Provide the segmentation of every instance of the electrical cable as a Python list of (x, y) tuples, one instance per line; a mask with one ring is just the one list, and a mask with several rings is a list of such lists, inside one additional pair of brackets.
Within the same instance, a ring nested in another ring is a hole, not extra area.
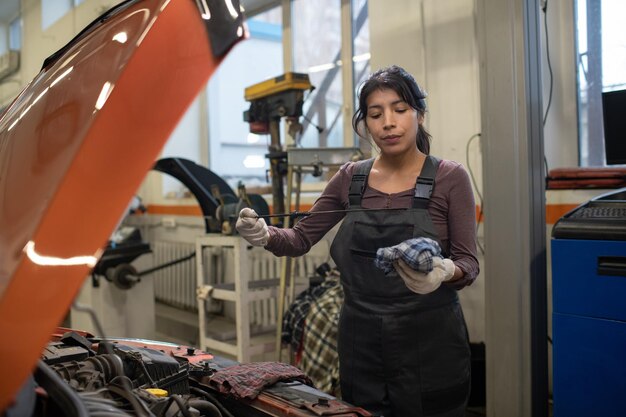
[[(547, 62), (549, 73), (549, 89), (548, 102), (545, 111), (543, 119), (543, 126), (545, 127), (549, 111), (551, 106), (553, 93), (553, 86), (554, 82), (553, 77), (553, 73), (550, 56), (549, 45), (549, 33), (547, 21), (548, 16), (547, 14), (548, 4), (548, 0), (544, 0), (543, 4), (542, 9), (544, 16), (544, 27), (546, 43), (546, 52)], [(544, 153), (545, 176), (547, 176), (549, 172), (548, 162), (546, 157)]]
[[(471, 142), (476, 138), (480, 138), (482, 133), (476, 133), (469, 138), (466, 145), (466, 164), (470, 177), (472, 183), (474, 187), (479, 198), (479, 213), (476, 220), (476, 224), (477, 232), (483, 215), (483, 197), (479, 189), (473, 173), (473, 171), (469, 162), (469, 149)], [(486, 254), (485, 253), (485, 248), (480, 242), (477, 236), (476, 241), (477, 245), (480, 250), (482, 255)]]
[[(544, 15), (544, 28), (546, 44), (546, 54), (547, 62), (549, 73), (549, 87), (548, 102), (545, 111), (543, 119), (543, 127), (545, 128), (546, 123), (549, 111), (551, 106), (553, 93), (553, 88), (554, 80), (553, 73), (550, 56), (549, 43), (549, 32), (547, 20), (548, 20), (547, 9), (548, 11), (548, 0), (543, 1), (542, 11)], [(544, 155), (544, 159), (546, 182), (546, 189), (547, 187), (547, 180), (549, 173), (549, 168), (546, 156)], [(549, 344), (552, 344), (552, 340), (549, 335), (547, 336)]]
[(543, 125), (545, 126), (547, 119), (548, 114), (551, 106), (553, 91), (553, 73), (550, 56), (549, 45), (549, 32), (548, 28), (547, 19), (548, 0), (544, 0), (544, 4), (542, 8), (544, 15), (544, 28), (546, 40), (546, 54), (549, 73), (549, 79), (550, 81), (549, 86), (549, 90), (548, 101), (544, 115), (543, 121)]

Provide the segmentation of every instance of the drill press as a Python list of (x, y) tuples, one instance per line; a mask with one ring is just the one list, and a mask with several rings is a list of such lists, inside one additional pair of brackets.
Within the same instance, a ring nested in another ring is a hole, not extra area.
[[(244, 98), (250, 102), (250, 109), (244, 112), (244, 121), (249, 122), (251, 134), (270, 134), (270, 142), (267, 157), (270, 161), (270, 173), (272, 185), (273, 213), (285, 213), (285, 197), (283, 187), (283, 179), (287, 172), (287, 153), (281, 144), (280, 131), (280, 119), (284, 117), (290, 121), (290, 129), (297, 130), (300, 125), (298, 120), (302, 113), (305, 91), (314, 89), (310, 82), (307, 74), (289, 72), (245, 88)], [(275, 223), (281, 222), (279, 218), (274, 218)]]

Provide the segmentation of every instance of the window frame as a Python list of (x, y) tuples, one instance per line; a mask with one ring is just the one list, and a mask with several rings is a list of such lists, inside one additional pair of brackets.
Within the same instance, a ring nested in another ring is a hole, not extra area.
[[(603, 30), (602, 1), (592, 0), (574, 0), (574, 35), (576, 71), (576, 87), (578, 134), (579, 166), (584, 167), (607, 167), (605, 148), (602, 99), (603, 92), (612, 90), (614, 86), (604, 84), (604, 41), (603, 36), (607, 36)], [(621, 89), (626, 88), (626, 76), (621, 84)], [(583, 23), (585, 28), (584, 34), (580, 34)], [(581, 46), (586, 46), (586, 51), (581, 51)]]

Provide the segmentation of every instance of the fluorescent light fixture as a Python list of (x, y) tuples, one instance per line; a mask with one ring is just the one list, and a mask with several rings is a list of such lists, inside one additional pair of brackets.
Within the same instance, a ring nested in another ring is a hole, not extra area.
[[(314, 66), (309, 67), (308, 70), (309, 73), (313, 73), (317, 72), (326, 71), (338, 66), (338, 67), (342, 66), (342, 60), (338, 60), (333, 63), (322, 64)], [(366, 61), (371, 58), (371, 53), (363, 53), (365, 54), (356, 55), (352, 57), (353, 62), (357, 62)]]
[(259, 142), (260, 140), (260, 136), (256, 134), (250, 132), (247, 136), (247, 143), (250, 144), (255, 144)]
[(366, 53), (362, 54), (353, 56), (353, 62), (357, 62), (366, 61), (370, 59), (371, 58), (371, 54), (369, 53)]
[(256, 168), (264, 168), (265, 166), (265, 159), (263, 156), (259, 155), (247, 155), (243, 161), (243, 165), (247, 168), (251, 169)]
[(326, 63), (328, 64), (323, 64), (315, 66), (309, 67), (308, 70), (309, 73), (313, 73), (317, 72), (326, 71), (331, 69), (335, 67), (337, 65), (334, 63)]

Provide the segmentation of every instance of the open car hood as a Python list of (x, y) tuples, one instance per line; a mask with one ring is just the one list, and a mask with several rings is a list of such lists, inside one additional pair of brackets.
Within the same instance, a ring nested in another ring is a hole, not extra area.
[(52, 333), (68, 311), (85, 278), (94, 266), (122, 214), (181, 117), (227, 52), (246, 33), (237, 0), (138, 0), (123, 2), (96, 20), (66, 46), (46, 60), (40, 72), (0, 117), (0, 336), (0, 387), (0, 413), (5, 409), (35, 366)]

